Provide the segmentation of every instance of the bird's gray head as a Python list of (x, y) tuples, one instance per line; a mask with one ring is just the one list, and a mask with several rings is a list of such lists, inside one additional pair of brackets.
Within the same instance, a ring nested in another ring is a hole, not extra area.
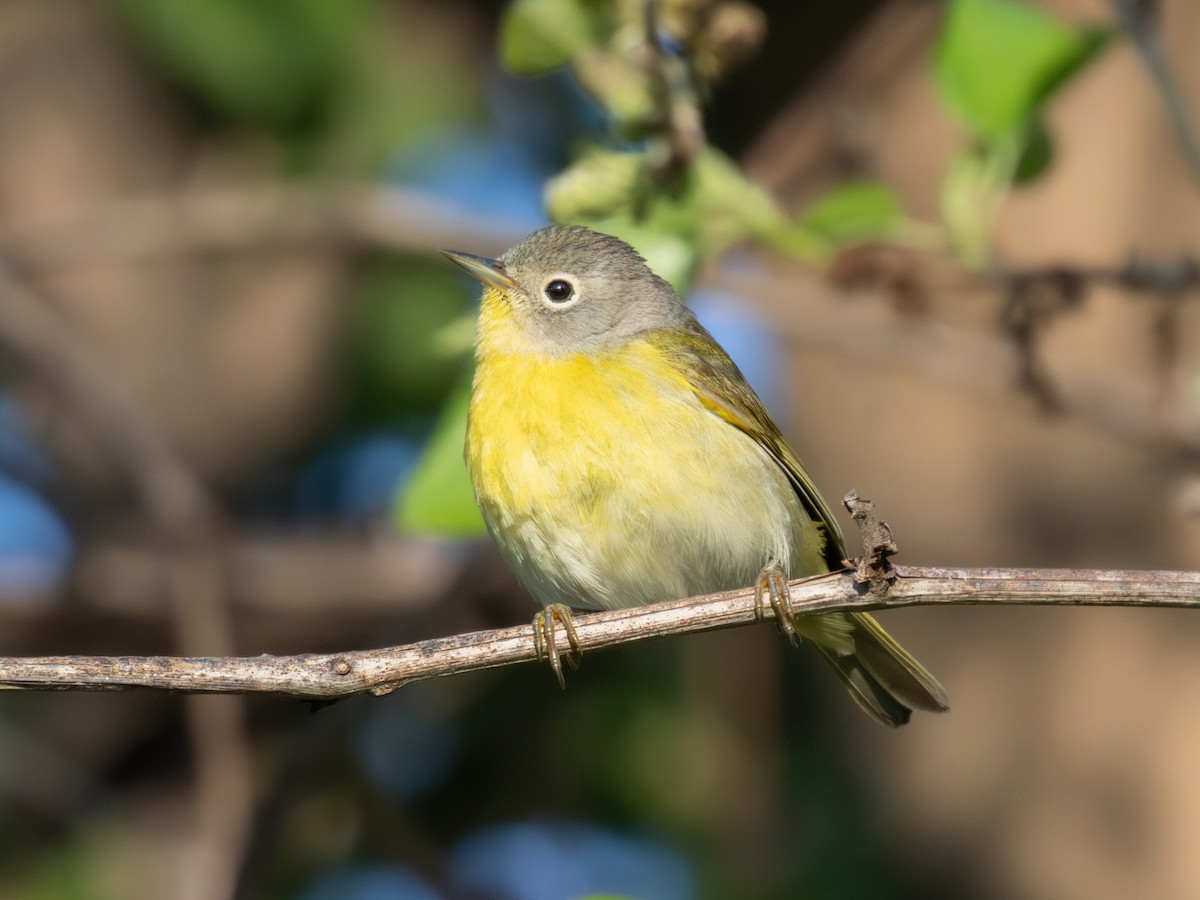
[(512, 321), (531, 345), (555, 356), (618, 347), (642, 333), (666, 327), (686, 327), (692, 316), (671, 286), (650, 270), (641, 256), (621, 239), (577, 226), (552, 226), (536, 232), (495, 260), (444, 250), (446, 256), (493, 290), (485, 291), (485, 306), (492, 302), (506, 304)]

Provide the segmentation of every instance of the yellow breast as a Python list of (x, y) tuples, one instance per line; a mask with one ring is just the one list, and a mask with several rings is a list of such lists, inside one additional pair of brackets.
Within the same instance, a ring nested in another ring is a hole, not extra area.
[(604, 503), (615, 492), (639, 498), (649, 512), (662, 499), (669, 473), (658, 479), (642, 477), (662, 469), (674, 443), (686, 436), (700, 408), (686, 409), (681, 388), (642, 348), (631, 348), (600, 356), (541, 357), (501, 355), (479, 359), (470, 410), (467, 446), (467, 461), (481, 502), (514, 518), (526, 515), (589, 521), (605, 514)]
[[(481, 341), (469, 416), (466, 455), (477, 499), (500, 550), (540, 601), (611, 608), (748, 585), (766, 563), (777, 561), (792, 570), (820, 571), (819, 539), (782, 471), (756, 442), (702, 406), (685, 380), (650, 342), (636, 341), (608, 352), (557, 357), (531, 352), (530, 348)], [(815, 560), (800, 559), (806, 546)]]

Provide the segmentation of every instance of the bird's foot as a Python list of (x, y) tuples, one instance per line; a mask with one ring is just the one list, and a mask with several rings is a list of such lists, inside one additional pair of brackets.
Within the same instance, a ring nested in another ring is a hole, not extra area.
[[(534, 616), (533, 623), (536, 653), (538, 659), (547, 659), (561, 687), (565, 689), (565, 681), (561, 661), (564, 656), (571, 668), (577, 670), (581, 661), (582, 650), (574, 621), (572, 609), (563, 604), (548, 604)], [(561, 623), (566, 633), (568, 648), (564, 654), (560, 654), (556, 638), (555, 623)]]
[(756, 617), (760, 620), (764, 619), (766, 606), (768, 602), (773, 611), (776, 624), (780, 632), (795, 646), (799, 646), (800, 638), (795, 626), (796, 615), (792, 608), (789, 586), (781, 565), (775, 563), (767, 566), (759, 573), (755, 586), (755, 605)]

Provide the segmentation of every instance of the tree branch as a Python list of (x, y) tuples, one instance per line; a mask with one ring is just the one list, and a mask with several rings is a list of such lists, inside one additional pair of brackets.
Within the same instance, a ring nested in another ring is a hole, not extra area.
[[(159, 657), (82, 657), (0, 658), (0, 688), (24, 690), (114, 690), (148, 688), (195, 693), (272, 693), (325, 701), (365, 693), (382, 695), (412, 681), (537, 660), (531, 626), (459, 634), (386, 649), (289, 656), (187, 658)], [(896, 566), (894, 579), (885, 594), (870, 593), (846, 571), (791, 582), (793, 605), (799, 612), (862, 611), (922, 605), (1032, 605), (1170, 607), (1200, 608), (1200, 572), (989, 568), (967, 569)], [(576, 622), (580, 644), (585, 651), (653, 638), (748, 625), (757, 622), (752, 589), (712, 594), (636, 608), (579, 615)]]
[[(872, 365), (893, 364), (945, 384), (995, 398), (1012, 396), (1022, 370), (1021, 350), (1010, 340), (929, 317), (915, 317), (897, 307), (894, 293), (886, 289), (870, 292), (858, 287), (858, 302), (844, 303), (845, 292), (821, 276), (793, 267), (787, 279), (727, 270), (719, 271), (713, 283), (759, 305), (767, 304), (779, 333), (792, 340), (816, 343)], [(1163, 401), (1157, 385), (1151, 380), (1131, 377), (1108, 367), (1057, 362), (1052, 371), (1059, 410), (1129, 443), (1160, 449), (1164, 447), (1188, 453), (1200, 452), (1200, 415), (1191, 403)], [(963, 290), (970, 280), (965, 278), (956, 289)]]

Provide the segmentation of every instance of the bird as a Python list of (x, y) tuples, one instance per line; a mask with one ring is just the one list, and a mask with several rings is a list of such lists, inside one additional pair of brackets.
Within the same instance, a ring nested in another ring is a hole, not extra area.
[(700, 594), (754, 586), (760, 616), (769, 602), (780, 630), (792, 641), (812, 645), (864, 711), (887, 726), (904, 725), (914, 710), (943, 712), (950, 707), (944, 687), (866, 612), (795, 613), (791, 609), (787, 580), (842, 569), (847, 555), (838, 522), (802, 464), (741, 372), (667, 281), (655, 274), (635, 249), (621, 239), (580, 226), (553, 225), (537, 231), (496, 259), (450, 250), (441, 253), (483, 284), (464, 453), (476, 500), (500, 553), (542, 608), (533, 621), (536, 643), (564, 684), (555, 635), (555, 623), (563, 625), (570, 648), (566, 659), (577, 666), (579, 650), (572, 609), (623, 609)]

